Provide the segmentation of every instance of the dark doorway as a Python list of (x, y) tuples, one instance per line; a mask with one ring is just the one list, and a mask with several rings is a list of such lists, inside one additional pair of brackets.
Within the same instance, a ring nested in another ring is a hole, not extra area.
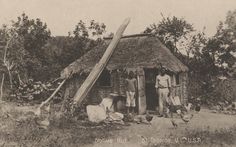
[(146, 96), (147, 110), (153, 110), (155, 111), (158, 104), (158, 97), (156, 93), (155, 83), (156, 77), (158, 73), (158, 69), (156, 68), (146, 68), (145, 70), (144, 68), (145, 76), (145, 90)]

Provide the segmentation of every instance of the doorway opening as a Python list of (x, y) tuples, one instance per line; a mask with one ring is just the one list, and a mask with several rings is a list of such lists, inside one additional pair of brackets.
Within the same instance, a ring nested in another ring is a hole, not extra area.
[(146, 68), (145, 70), (144, 68), (145, 76), (145, 90), (146, 98), (147, 110), (156, 111), (156, 109), (158, 105), (158, 94), (157, 96), (155, 85), (156, 77), (158, 73), (158, 69), (156, 68)]

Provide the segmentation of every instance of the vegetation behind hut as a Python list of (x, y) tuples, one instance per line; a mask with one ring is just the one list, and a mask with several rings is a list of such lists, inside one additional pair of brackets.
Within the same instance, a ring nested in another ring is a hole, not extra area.
[[(1, 42), (0, 52), (1, 56), (4, 56), (4, 47), (9, 39), (12, 37), (14, 38), (9, 47), (9, 51), (7, 55), (9, 63), (8, 65), (14, 65), (10, 70), (11, 76), (1, 60), (0, 66), (1, 72), (1, 79), (3, 79), (3, 73), (5, 73), (5, 89), (11, 82), (9, 81), (18, 81), (12, 84), (19, 85), (20, 81), (24, 82), (31, 78), (35, 79), (36, 81), (41, 80), (47, 81), (59, 76), (59, 72), (65, 67), (99, 44), (103, 42), (102, 36), (106, 30), (106, 25), (93, 20), (88, 24), (87, 24), (81, 20), (76, 25), (73, 31), (69, 31), (68, 36), (51, 36), (50, 30), (48, 29), (47, 24), (39, 19), (31, 19), (24, 13), (20, 16), (8, 26), (2, 26), (0, 30), (0, 44)], [(235, 51), (236, 45), (235, 40), (236, 36), (235, 21), (236, 16), (234, 11), (228, 11), (225, 21), (220, 22), (215, 35), (211, 37), (207, 37), (204, 32), (205, 28), (201, 31), (195, 30), (194, 25), (188, 22), (184, 18), (170, 17), (166, 17), (162, 14), (162, 19), (159, 23), (154, 23), (146, 28), (145, 33), (152, 33), (158, 37), (179, 59), (189, 67), (191, 74), (197, 75), (197, 77), (206, 77), (199, 83), (207, 82), (211, 85), (209, 82), (211, 78), (219, 75), (230, 76), (235, 75), (232, 69), (235, 62)]]

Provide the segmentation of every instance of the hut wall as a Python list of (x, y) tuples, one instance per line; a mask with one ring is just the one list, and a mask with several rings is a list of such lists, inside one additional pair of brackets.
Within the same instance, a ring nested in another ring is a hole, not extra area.
[(189, 81), (188, 74), (187, 72), (185, 73), (183, 73), (183, 82), (182, 80), (183, 88), (183, 99), (185, 103), (188, 102), (188, 85)]
[[(108, 97), (110, 93), (115, 93), (121, 96), (125, 96), (124, 82), (125, 80), (120, 72), (116, 71), (115, 72), (111, 72), (111, 86), (100, 86), (98, 80), (95, 84), (91, 90), (88, 94), (89, 95), (85, 98), (84, 102), (88, 104), (99, 104), (103, 98), (104, 98)], [(73, 98), (75, 94), (82, 84), (86, 78), (86, 76), (82, 76), (76, 75), (75, 76), (67, 81), (66, 86), (64, 97), (64, 99), (68, 100), (69, 99), (73, 99)]]
[[(64, 99), (67, 100), (73, 99), (74, 96), (77, 91), (80, 87), (84, 81), (86, 77), (87, 76), (81, 76), (75, 75), (75, 76), (67, 81), (65, 86), (66, 86), (65, 92), (64, 95)], [(96, 83), (94, 86), (88, 94), (86, 98), (85, 99), (85, 103), (93, 104), (97, 104), (100, 103), (101, 99), (100, 95), (98, 93), (100, 90), (97, 85)]]
[(172, 95), (175, 96), (179, 96), (181, 99), (181, 85), (180, 84), (176, 84), (176, 76), (174, 73), (171, 77), (172, 92)]
[[(114, 70), (111, 74), (111, 79), (112, 79), (111, 83), (112, 83), (111, 89), (110, 89), (106, 91), (114, 93), (120, 96), (124, 96), (126, 95), (125, 92), (125, 79), (122, 72), (120, 71), (115, 70), (115, 72)], [(104, 87), (103, 89), (105, 89)]]
[(68, 80), (65, 85), (66, 85), (65, 93), (64, 95), (65, 99), (69, 99), (73, 98), (76, 92), (79, 88), (83, 81), (83, 79), (77, 76), (74, 76), (74, 77)]
[(118, 77), (117, 75), (118, 82), (117, 83), (113, 83), (119, 85), (117, 86), (118, 88), (118, 94), (121, 96), (126, 96), (125, 87), (125, 79), (123, 75), (122, 76), (122, 72), (118, 72)]
[(101, 99), (108, 97), (109, 97), (109, 95), (112, 91), (112, 87), (97, 87), (98, 93), (97, 97), (99, 97)]
[(172, 91), (173, 96), (179, 96), (182, 104), (186, 103), (187, 101), (188, 93), (187, 91), (188, 77), (187, 73), (181, 72), (183, 73), (179, 73), (179, 84), (176, 84), (176, 76), (174, 75), (171, 77), (172, 85), (173, 88)]
[(187, 89), (188, 85), (188, 74), (185, 72), (184, 72), (180, 74), (180, 86), (181, 84), (180, 88), (180, 92), (181, 100), (182, 104), (185, 104), (188, 100), (188, 87)]
[(98, 86), (98, 88), (97, 88), (99, 92), (98, 93), (101, 98), (103, 98), (108, 97), (110, 93), (114, 93), (120, 96), (126, 96), (125, 91), (125, 78), (123, 77), (123, 73), (119, 71), (116, 70), (111, 72), (111, 86), (104, 87)]

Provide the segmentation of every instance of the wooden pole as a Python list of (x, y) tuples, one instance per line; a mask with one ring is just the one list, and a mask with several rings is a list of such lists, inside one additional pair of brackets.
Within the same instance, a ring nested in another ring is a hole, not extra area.
[(43, 101), (39, 107), (37, 109), (35, 113), (36, 115), (40, 115), (41, 113), (41, 108), (51, 100), (60, 89), (63, 85), (65, 83), (66, 79), (65, 78), (57, 88), (47, 100)]
[(130, 18), (127, 18), (119, 28), (113, 38), (109, 45), (104, 54), (100, 60), (95, 66), (92, 70), (89, 75), (83, 83), (79, 89), (76, 93), (74, 97), (74, 105), (76, 104), (80, 104), (85, 97), (86, 97), (88, 93), (91, 89), (94, 84), (99, 77), (102, 72), (107, 64), (117, 45), (120, 39), (121, 38), (124, 31), (128, 25), (130, 21)]

